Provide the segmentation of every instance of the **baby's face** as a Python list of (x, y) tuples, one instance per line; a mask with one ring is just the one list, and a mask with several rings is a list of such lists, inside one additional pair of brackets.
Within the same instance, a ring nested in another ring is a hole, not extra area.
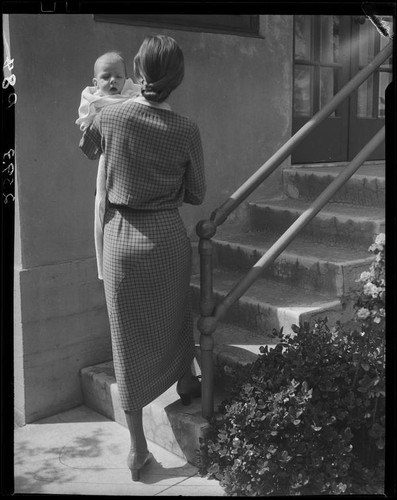
[(126, 80), (125, 68), (123, 63), (120, 61), (105, 59), (97, 64), (95, 78), (94, 76), (93, 82), (97, 89), (101, 91), (105, 95), (111, 95), (120, 94)]

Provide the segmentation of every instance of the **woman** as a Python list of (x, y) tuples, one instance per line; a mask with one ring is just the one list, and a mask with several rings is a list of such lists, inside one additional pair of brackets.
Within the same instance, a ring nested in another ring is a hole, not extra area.
[(142, 83), (141, 96), (121, 104), (103, 109), (83, 135), (80, 147), (89, 159), (96, 159), (103, 153), (106, 165), (106, 185), (108, 204), (104, 220), (104, 286), (111, 331), (114, 366), (122, 408), (125, 412), (131, 439), (131, 448), (127, 462), (134, 480), (139, 480), (139, 470), (151, 459), (143, 429), (142, 409), (177, 381), (177, 390), (184, 404), (189, 404), (191, 395), (198, 395), (201, 386), (191, 372), (194, 350), (193, 328), (190, 295), (191, 246), (178, 210), (182, 203), (201, 204), (205, 193), (205, 185), (202, 147), (198, 127), (187, 118), (173, 112), (165, 100), (182, 81), (184, 74), (184, 61), (182, 51), (172, 38), (160, 35), (145, 39), (134, 60), (135, 77)]

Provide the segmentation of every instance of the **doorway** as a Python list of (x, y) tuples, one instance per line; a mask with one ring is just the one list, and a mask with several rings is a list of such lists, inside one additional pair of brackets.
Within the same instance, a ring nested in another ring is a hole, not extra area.
[[(298, 15), (294, 17), (294, 84), (292, 129), (294, 134), (339, 91), (356, 73), (364, 67), (389, 43), (389, 39), (381, 36), (369, 20), (363, 16)], [(385, 90), (392, 77), (391, 57), (365, 82), (305, 139), (292, 155), (292, 163), (346, 162), (352, 159), (384, 124), (385, 108)], [(375, 150), (369, 159), (374, 160), (384, 159), (385, 149), (383, 144)]]

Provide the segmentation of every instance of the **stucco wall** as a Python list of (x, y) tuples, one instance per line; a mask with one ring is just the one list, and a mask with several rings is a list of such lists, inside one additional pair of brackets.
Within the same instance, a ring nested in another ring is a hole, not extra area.
[[(111, 357), (109, 333), (102, 284), (96, 278), (93, 232), (94, 190), (97, 163), (86, 159), (78, 148), (80, 132), (75, 123), (81, 90), (91, 84), (93, 63), (99, 54), (112, 49), (119, 50), (126, 56), (128, 71), (132, 71), (132, 59), (145, 35), (161, 32), (173, 36), (183, 48), (186, 64), (185, 80), (170, 99), (174, 111), (188, 116), (198, 123), (201, 132), (205, 158), (208, 191), (205, 203), (200, 207), (183, 207), (182, 214), (191, 236), (195, 239), (194, 227), (198, 220), (205, 218), (290, 137), (292, 88), (292, 16), (261, 16), (261, 38), (147, 28), (95, 22), (92, 15), (10, 15), (11, 54), (15, 61), (17, 102), (16, 111), (16, 149), (20, 236), (16, 233), (16, 293), (21, 297), (16, 303), (16, 381), (19, 393), (16, 398), (20, 418), (29, 421), (79, 403), (81, 399), (77, 373), (80, 367)], [(274, 194), (280, 188), (280, 173), (272, 175), (261, 192)]]

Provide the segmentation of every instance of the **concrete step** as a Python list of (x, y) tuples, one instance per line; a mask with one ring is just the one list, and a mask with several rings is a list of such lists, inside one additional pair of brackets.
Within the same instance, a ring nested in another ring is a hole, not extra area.
[[(314, 245), (306, 240), (299, 239), (292, 242), (273, 264), (264, 271), (263, 277), (269, 279), (311, 291), (341, 296), (359, 288), (356, 281), (362, 272), (368, 269), (373, 259), (369, 254), (367, 250), (338, 247), (330, 247), (322, 242)], [(214, 250), (214, 265), (221, 268), (248, 271), (259, 259), (277, 240), (271, 235), (249, 231), (240, 224), (225, 224), (218, 229), (217, 235), (213, 238)]]
[[(209, 422), (201, 416), (201, 407), (200, 398), (194, 399), (191, 405), (183, 407), (176, 392), (176, 383), (171, 388), (143, 409), (144, 432), (147, 438), (169, 451), (195, 465), (197, 464), (197, 450), (199, 450), (199, 437), (204, 435)], [(83, 368), (80, 373), (84, 404), (90, 408), (126, 427), (127, 425), (124, 412), (121, 407), (118, 390), (113, 367), (113, 360), (96, 365)], [(219, 404), (223, 396), (216, 394), (216, 404)]]
[[(331, 322), (336, 320), (347, 321), (351, 315), (350, 307), (346, 307), (336, 296), (322, 294), (297, 288), (284, 283), (279, 283), (260, 278), (253, 284), (239, 300), (229, 310), (224, 319), (225, 323), (236, 325), (268, 338), (274, 329), (278, 330), (283, 327), (285, 333), (292, 333), (291, 325), (306, 321), (311, 321), (318, 317), (327, 316)], [(213, 274), (214, 282), (214, 294), (216, 302), (221, 301), (245, 273), (238, 271), (215, 269)], [(193, 304), (195, 311), (199, 310), (200, 285), (199, 276), (193, 276), (191, 282)]]
[[(214, 377), (216, 387), (227, 389), (230, 382), (229, 369), (236, 371), (250, 367), (255, 361), (260, 352), (259, 348), (266, 345), (270, 347), (274, 346), (279, 342), (276, 337), (254, 332), (245, 328), (220, 322), (216, 330), (213, 334), (214, 344), (213, 355)], [(196, 344), (196, 358), (201, 368), (201, 353), (199, 345), (200, 337), (200, 333), (197, 327), (198, 316), (196, 316), (194, 323), (195, 325), (194, 332)]]
[[(190, 406), (183, 406), (176, 392), (176, 383), (171, 388), (143, 409), (143, 418), (145, 434), (148, 439), (192, 464), (197, 465), (197, 455), (199, 448), (199, 438), (204, 436), (209, 422), (202, 417), (201, 398), (194, 398)], [(259, 347), (266, 345), (270, 347), (276, 345), (277, 341), (274, 337), (268, 337), (254, 333), (238, 326), (231, 326), (221, 322), (214, 334), (214, 348), (213, 352), (214, 374), (214, 411), (216, 412), (220, 403), (229, 396), (231, 387), (230, 370), (237, 371), (247, 369), (255, 362), (259, 353)], [(85, 405), (90, 408), (127, 428), (124, 410), (122, 410), (114, 371), (113, 360), (83, 368), (80, 372), (81, 386)], [(201, 354), (199, 344), (200, 333), (196, 326), (198, 315), (194, 322), (194, 334), (196, 342), (196, 373), (200, 374)]]
[[(197, 466), (197, 456), (200, 444), (198, 439), (204, 436), (208, 425), (208, 420), (202, 417), (201, 398), (194, 398), (189, 406), (182, 406), (174, 384), (171, 388), (143, 409), (143, 419), (145, 435), (148, 439), (192, 464)], [(256, 361), (260, 345), (276, 346), (275, 338), (254, 337), (252, 333), (238, 327), (231, 327), (227, 325), (220, 324), (214, 336), (215, 344), (213, 352), (214, 372), (214, 411), (216, 412), (220, 403), (230, 395), (230, 376), (226, 367), (237, 372), (241, 368), (248, 368)], [(114, 370), (113, 360), (83, 368), (80, 372), (81, 386), (85, 405), (90, 408), (125, 427), (127, 427), (124, 411), (121, 406)], [(195, 326), (196, 350), (196, 373), (201, 374), (200, 368), (201, 354), (199, 344), (199, 331)]]
[[(366, 250), (372, 243), (376, 234), (385, 231), (385, 212), (383, 208), (377, 207), (367, 207), (333, 203), (325, 206), (308, 224), (302, 231), (298, 237), (300, 240), (304, 239), (315, 244), (322, 243), (332, 246), (339, 246), (350, 248), (356, 248), (360, 247)], [(279, 198), (249, 203), (249, 221), (250, 229), (267, 233), (278, 237), (310, 206), (310, 202), (285, 198)]]
[[(379, 164), (369, 164), (361, 166), (359, 169), (333, 197), (329, 202), (346, 203), (356, 205), (385, 207), (385, 164), (383, 162)], [(283, 187), (286, 195), (294, 199), (313, 200), (322, 193), (327, 186), (340, 174), (347, 165), (315, 167), (317, 166), (294, 167), (283, 169)]]

